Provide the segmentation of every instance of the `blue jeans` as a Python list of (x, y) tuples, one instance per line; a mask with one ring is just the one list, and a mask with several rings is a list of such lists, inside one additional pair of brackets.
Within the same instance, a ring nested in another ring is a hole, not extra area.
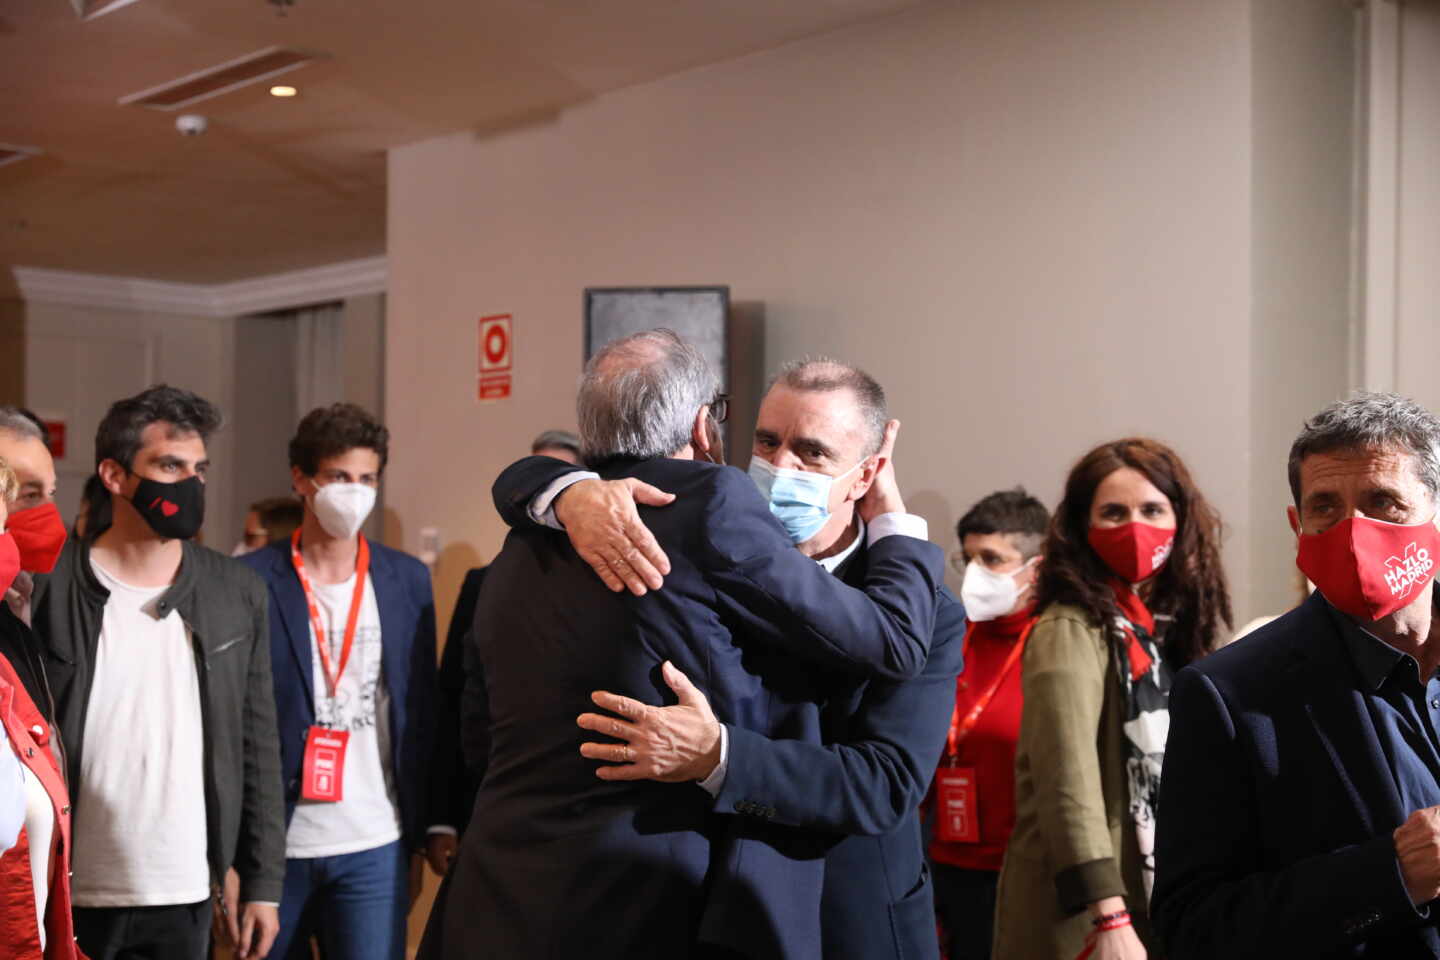
[(309, 959), (308, 938), (318, 935), (325, 960), (403, 960), (405, 953), (409, 860), (400, 841), (369, 850), (331, 857), (288, 859), (279, 914), (281, 929), (269, 956), (280, 960)]

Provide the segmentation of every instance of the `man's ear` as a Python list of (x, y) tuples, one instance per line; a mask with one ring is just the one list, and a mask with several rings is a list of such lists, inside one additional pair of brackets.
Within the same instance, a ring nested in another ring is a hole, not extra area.
[(884, 458), (877, 455), (870, 455), (866, 460), (861, 468), (857, 471), (850, 484), (850, 488), (847, 493), (847, 501), (858, 501), (869, 491), (884, 464)]
[(305, 496), (304, 492), (301, 488), (301, 482), (307, 478), (299, 466), (291, 465), (292, 481), (292, 491), (303, 500)]
[(1301, 533), (1301, 526), (1298, 511), (1293, 505), (1286, 508), (1287, 518), (1292, 532), (1298, 537)]
[(124, 481), (128, 471), (114, 459), (105, 459), (97, 467), (97, 474), (106, 490), (113, 495), (123, 496), (122, 492)]
[(698, 410), (692, 426), (691, 446), (695, 453), (695, 459), (708, 459), (711, 448), (710, 437), (706, 426), (711, 407), (707, 404), (701, 406)]

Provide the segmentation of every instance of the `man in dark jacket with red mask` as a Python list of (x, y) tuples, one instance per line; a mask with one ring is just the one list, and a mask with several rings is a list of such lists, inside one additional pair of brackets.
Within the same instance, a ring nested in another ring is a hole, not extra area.
[(1440, 726), (1440, 635), (1436, 631), (1433, 580), (1440, 542), (1435, 515), (1440, 484), (1440, 419), (1413, 401), (1390, 394), (1362, 393), (1326, 408), (1306, 423), (1289, 452), (1290, 526), (1298, 539), (1297, 565), (1318, 588), (1302, 606), (1178, 674), (1172, 688), (1156, 847), (1157, 873), (1151, 915), (1167, 956), (1174, 960), (1219, 957), (1440, 957)]

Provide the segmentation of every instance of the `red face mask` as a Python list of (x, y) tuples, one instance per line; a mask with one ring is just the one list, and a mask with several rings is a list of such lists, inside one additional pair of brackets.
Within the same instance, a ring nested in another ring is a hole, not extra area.
[(67, 532), (58, 508), (52, 502), (10, 514), (8, 520), (8, 528), (15, 541), (20, 555), (21, 569), (33, 573), (48, 574), (54, 569), (67, 538)]
[(1174, 528), (1162, 528), (1141, 522), (1132, 522), (1116, 527), (1091, 527), (1088, 536), (1089, 544), (1112, 571), (1128, 583), (1137, 583), (1150, 577), (1164, 565), (1172, 550), (1176, 532)]
[(21, 569), (19, 552), (13, 537), (8, 533), (0, 534), (0, 594), (4, 594), (10, 587)]
[(1394, 524), (1363, 517), (1351, 517), (1318, 534), (1300, 534), (1296, 564), (1332, 605), (1343, 612), (1366, 621), (1380, 620), (1409, 604), (1434, 576), (1435, 560), (1440, 551), (1440, 532), (1431, 521), (1413, 525)]

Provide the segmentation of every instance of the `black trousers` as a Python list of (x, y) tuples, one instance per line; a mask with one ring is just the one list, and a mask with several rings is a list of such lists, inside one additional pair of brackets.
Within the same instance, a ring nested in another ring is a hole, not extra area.
[(208, 947), (211, 916), (211, 903), (208, 899), (192, 904), (140, 907), (98, 908), (75, 908), (73, 912), (76, 938), (81, 949), (91, 960), (205, 960)]
[(998, 871), (980, 871), (963, 869), (932, 862), (937, 915), (944, 929), (944, 946), (949, 960), (990, 960), (993, 940), (993, 926), (997, 897)]

